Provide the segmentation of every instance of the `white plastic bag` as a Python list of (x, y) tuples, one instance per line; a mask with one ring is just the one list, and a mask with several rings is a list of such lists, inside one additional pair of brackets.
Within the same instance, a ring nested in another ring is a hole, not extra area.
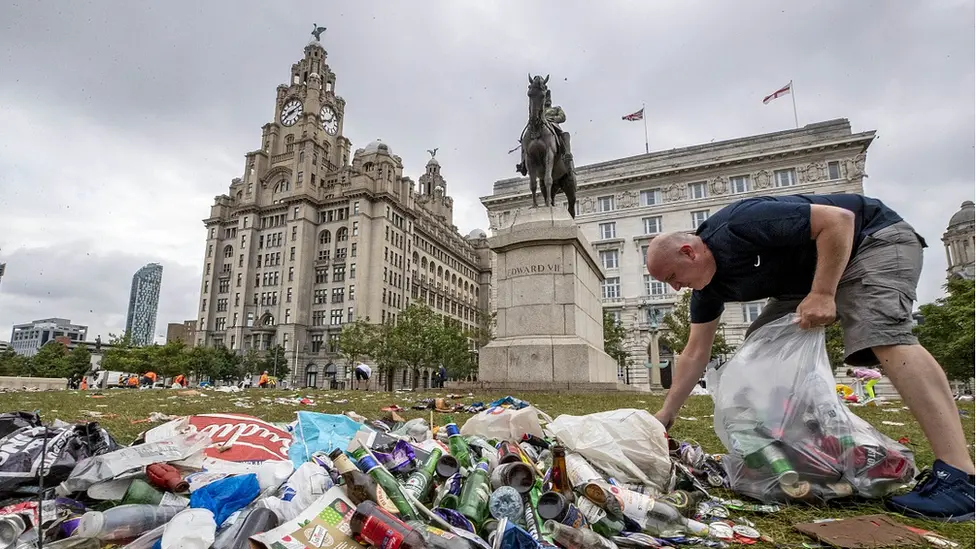
[(715, 432), (730, 453), (722, 459), (732, 491), (768, 502), (818, 502), (854, 495), (870, 498), (880, 498), (908, 483), (916, 473), (912, 451), (878, 432), (866, 422), (850, 412), (836, 394), (834, 376), (826, 353), (824, 328), (801, 330), (794, 315), (788, 315), (756, 330), (728, 362), (707, 374), (707, 384), (715, 402), (714, 423)]
[(495, 406), (482, 411), (466, 421), (459, 431), (462, 436), (478, 435), (488, 439), (518, 441), (522, 439), (524, 434), (530, 434), (540, 437), (544, 436), (540, 423), (540, 414), (546, 422), (552, 420), (533, 406), (528, 406), (519, 410)]
[(664, 426), (647, 410), (627, 409), (618, 409), (610, 411), (581, 416), (560, 415), (546, 427), (567, 448), (582, 455), (593, 465), (619, 482), (645, 484), (657, 496), (670, 491), (673, 475)]

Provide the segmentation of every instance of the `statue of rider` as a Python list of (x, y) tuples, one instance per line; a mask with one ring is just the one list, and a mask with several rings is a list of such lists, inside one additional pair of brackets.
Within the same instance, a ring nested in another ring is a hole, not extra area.
[[(566, 115), (561, 106), (552, 106), (551, 91), (547, 89), (545, 94), (544, 111), (544, 116), (547, 122), (551, 124), (557, 133), (563, 145), (563, 160), (567, 170), (570, 174), (574, 172), (574, 167), (570, 141), (570, 134), (562, 130), (559, 124), (566, 122)], [(527, 176), (527, 168), (523, 157), (523, 161), (516, 165), (516, 170), (524, 176)]]

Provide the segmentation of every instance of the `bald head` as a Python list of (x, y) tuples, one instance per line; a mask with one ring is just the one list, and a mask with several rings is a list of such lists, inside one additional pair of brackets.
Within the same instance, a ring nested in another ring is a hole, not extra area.
[(654, 278), (671, 286), (676, 290), (687, 287), (700, 289), (709, 283), (715, 272), (714, 257), (699, 236), (681, 232), (658, 235), (649, 242), (646, 259), (647, 272)]

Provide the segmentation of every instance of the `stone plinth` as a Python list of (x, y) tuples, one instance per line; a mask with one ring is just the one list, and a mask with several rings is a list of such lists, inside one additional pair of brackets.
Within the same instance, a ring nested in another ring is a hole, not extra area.
[(501, 230), (487, 241), (497, 258), (493, 281), (497, 288), (496, 338), (479, 353), (479, 384), (492, 387), (552, 386), (582, 389), (591, 383), (606, 388), (617, 388), (617, 364), (603, 349), (603, 310), (601, 302), (601, 283), (604, 277), (596, 256), (575, 221), (561, 208), (539, 207), (518, 212), (511, 226)]

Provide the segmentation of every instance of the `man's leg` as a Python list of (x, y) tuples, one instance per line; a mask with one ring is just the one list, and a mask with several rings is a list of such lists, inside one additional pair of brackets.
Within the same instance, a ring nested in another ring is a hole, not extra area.
[(969, 453), (959, 413), (944, 370), (926, 349), (920, 345), (894, 345), (874, 348), (886, 375), (900, 394), (906, 405), (918, 421), (933, 450), (933, 454), (944, 462), (970, 475), (976, 473), (973, 461)]
[(912, 309), (922, 265), (922, 246), (911, 226), (902, 222), (876, 232), (865, 239), (843, 275), (837, 292), (837, 312), (844, 330), (845, 362), (853, 366), (881, 366), (920, 425), (937, 458), (932, 468), (934, 474), (910, 493), (892, 498), (887, 505), (894, 510), (912, 516), (951, 521), (974, 520), (973, 480), (974, 465), (967, 448), (961, 421), (944, 372), (932, 356), (921, 346), (912, 331)]

